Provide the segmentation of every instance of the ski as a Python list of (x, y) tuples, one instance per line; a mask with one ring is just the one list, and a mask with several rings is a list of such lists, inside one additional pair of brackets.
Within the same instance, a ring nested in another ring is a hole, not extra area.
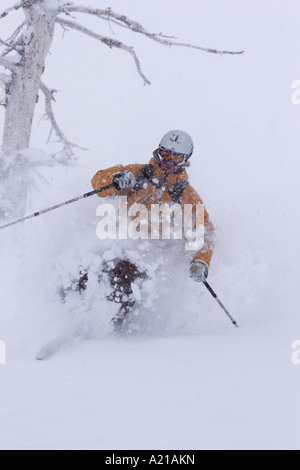
[(63, 335), (51, 341), (39, 350), (36, 356), (36, 360), (40, 361), (44, 361), (49, 359), (58, 353), (72, 348), (77, 345), (86, 340), (90, 338), (88, 335), (77, 332), (69, 335)]

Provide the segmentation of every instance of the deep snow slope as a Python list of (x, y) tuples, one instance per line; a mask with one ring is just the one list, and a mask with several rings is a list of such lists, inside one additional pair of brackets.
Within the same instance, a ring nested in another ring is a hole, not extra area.
[[(216, 248), (208, 280), (241, 326), (236, 330), (204, 287), (190, 280), (182, 258), (173, 261), (167, 258), (164, 277), (156, 276), (152, 308), (141, 310), (140, 331), (127, 338), (112, 337), (109, 322), (115, 308), (94, 291), (83, 301), (61, 305), (58, 290), (82, 264), (95, 263), (112, 248), (96, 238), (98, 198), (90, 198), (0, 233), (1, 258), (0, 273), (1, 296), (0, 337), (7, 345), (7, 365), (0, 365), (0, 449), (224, 449), (298, 449), (300, 366), (292, 363), (292, 342), (300, 339), (299, 304), (299, 223), (298, 210), (299, 138), (300, 108), (291, 103), (292, 82), (300, 78), (298, 21), (300, 7), (293, 1), (186, 1), (183, 7), (179, 0), (124, 1), (112, 0), (109, 6), (143, 23), (147, 29), (177, 36), (179, 40), (221, 49), (246, 50), (243, 56), (214, 56), (190, 49), (166, 48), (93, 19), (85, 18), (85, 24), (134, 45), (144, 71), (153, 84), (144, 88), (131, 57), (120, 51), (110, 50), (74, 32), (64, 34), (58, 29), (46, 66), (44, 79), (48, 86), (60, 90), (55, 107), (58, 121), (70, 139), (90, 150), (78, 152), (79, 160), (77, 166), (37, 167), (30, 173), (32, 181), (27, 214), (89, 191), (90, 179), (97, 170), (119, 163), (147, 163), (162, 135), (171, 128), (182, 128), (194, 137), (195, 151), (189, 171), (191, 183), (202, 196), (216, 228)], [(34, 359), (40, 348), (57, 337), (71, 338), (74, 331), (84, 331), (90, 339), (82, 342), (75, 341), (48, 361), (39, 362)], [(44, 109), (40, 98), (31, 146), (50, 153), (59, 150), (56, 143), (45, 144), (49, 130), (47, 122), (38, 123)], [(1, 36), (8, 37), (21, 16), (17, 13), (3, 20)], [(156, 253), (155, 248), (149, 255), (149, 263), (154, 266)], [(2, 0), (3, 9), (13, 2)], [(0, 108), (0, 127), (3, 122), (3, 112)]]
[(181, 336), (93, 341), (58, 356), (47, 362), (35, 362), (28, 353), (11, 360), (1, 371), (1, 448), (74, 449), (224, 449), (299, 448), (299, 437), (296, 424), (299, 420), (299, 409), (296, 405), (299, 385), (299, 370), (290, 362), (289, 338), (294, 332), (280, 332), (279, 328), (269, 328), (256, 324), (239, 330), (222, 329), (209, 334)]

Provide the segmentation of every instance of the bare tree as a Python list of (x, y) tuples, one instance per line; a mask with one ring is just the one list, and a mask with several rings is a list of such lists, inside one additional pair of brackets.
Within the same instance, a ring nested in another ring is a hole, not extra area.
[(6, 74), (0, 74), (0, 78), (6, 89), (6, 99), (2, 102), (6, 108), (2, 148), (5, 155), (14, 155), (20, 150), (29, 147), (32, 124), (36, 104), (40, 90), (45, 96), (45, 114), (51, 124), (51, 131), (55, 132), (59, 141), (63, 144), (63, 150), (67, 156), (72, 155), (74, 144), (69, 141), (60, 128), (55, 118), (52, 107), (52, 103), (55, 99), (55, 90), (48, 88), (42, 79), (46, 58), (53, 40), (56, 25), (60, 25), (65, 30), (75, 30), (94, 39), (111, 48), (118, 48), (130, 54), (135, 63), (138, 73), (146, 85), (150, 85), (150, 81), (144, 74), (134, 48), (122, 42), (93, 31), (79, 23), (74, 15), (78, 14), (92, 15), (103, 21), (108, 21), (113, 24), (144, 36), (165, 46), (177, 46), (193, 48), (204, 52), (222, 55), (227, 54), (240, 54), (244, 51), (235, 52), (224, 50), (218, 50), (177, 42), (173, 38), (147, 31), (141, 24), (126, 16), (115, 12), (110, 8), (104, 10), (97, 8), (82, 6), (60, 0), (21, 0), (21, 1), (0, 14), (0, 20), (16, 10), (22, 10), (25, 17), (23, 21), (7, 40), (0, 38), (0, 65), (6, 69)]

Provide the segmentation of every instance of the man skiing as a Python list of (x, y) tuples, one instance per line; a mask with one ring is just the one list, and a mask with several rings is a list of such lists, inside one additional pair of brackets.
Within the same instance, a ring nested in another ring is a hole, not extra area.
[[(189, 184), (186, 168), (189, 164), (189, 160), (193, 152), (193, 141), (188, 134), (180, 130), (172, 130), (163, 136), (158, 147), (153, 153), (153, 157), (148, 164), (132, 164), (125, 166), (119, 165), (103, 170), (98, 171), (92, 179), (92, 185), (95, 190), (110, 184), (110, 188), (97, 195), (102, 198), (114, 196), (127, 196), (128, 209), (135, 203), (144, 205), (149, 211), (152, 204), (180, 204), (181, 208), (187, 204), (195, 206), (203, 203), (199, 195)], [(147, 272), (141, 272), (135, 264), (128, 259), (116, 259), (112, 266), (107, 266), (106, 270), (112, 289), (109, 299), (120, 304), (119, 312), (112, 320), (116, 331), (122, 331), (124, 326), (124, 320), (128, 318), (135, 304), (135, 300), (132, 294), (132, 283), (139, 278), (147, 278)], [(190, 262), (190, 277), (198, 282), (206, 281), (213, 251), (213, 226), (206, 210), (204, 210), (204, 243), (202, 247), (192, 258)], [(78, 290), (85, 290), (88, 279), (86, 273), (79, 281)]]

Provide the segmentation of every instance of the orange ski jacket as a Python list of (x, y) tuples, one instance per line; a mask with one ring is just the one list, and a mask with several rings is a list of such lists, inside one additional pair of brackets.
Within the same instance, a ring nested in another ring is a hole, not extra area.
[[(114, 176), (119, 172), (128, 171), (132, 172), (137, 180), (134, 190), (127, 188), (123, 190), (118, 190), (113, 187), (98, 194), (102, 198), (116, 195), (123, 196), (127, 196), (128, 208), (132, 205), (136, 203), (145, 205), (149, 212), (151, 209), (151, 204), (161, 204), (165, 203), (170, 204), (175, 203), (180, 204), (183, 208), (185, 204), (190, 204), (194, 206), (198, 204), (203, 204), (202, 200), (198, 194), (188, 182), (188, 176), (185, 168), (180, 174), (170, 174), (166, 176), (159, 166), (155, 163), (155, 159), (151, 159), (148, 165), (141, 164), (119, 165), (103, 170), (98, 171), (92, 179), (92, 185), (95, 190), (108, 185), (112, 184)], [(205, 262), (209, 267), (214, 247), (213, 239), (214, 228), (206, 209), (204, 209), (204, 244), (200, 251), (197, 252), (191, 261), (199, 260)]]

